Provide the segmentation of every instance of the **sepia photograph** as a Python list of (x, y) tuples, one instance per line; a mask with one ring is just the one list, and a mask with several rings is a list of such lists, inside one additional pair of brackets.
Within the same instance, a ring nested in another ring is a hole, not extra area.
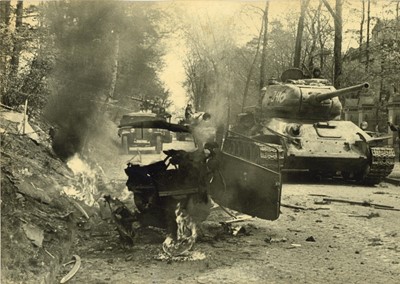
[(0, 0), (0, 70), (1, 284), (83, 284), (200, 283), (204, 284), (293, 283), (400, 283), (400, 0)]

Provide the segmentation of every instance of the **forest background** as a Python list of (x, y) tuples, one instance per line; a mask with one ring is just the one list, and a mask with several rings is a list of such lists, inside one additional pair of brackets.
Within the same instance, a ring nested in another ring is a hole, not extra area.
[(73, 151), (80, 151), (84, 146), (83, 137), (99, 128), (104, 117), (117, 122), (122, 114), (140, 109), (139, 104), (130, 98), (137, 97), (158, 101), (177, 116), (182, 115), (185, 104), (191, 102), (196, 110), (212, 112), (218, 121), (228, 125), (233, 122), (236, 114), (255, 104), (262, 88), (271, 78), (279, 78), (282, 71), (293, 66), (310, 74), (315, 67), (320, 68), (323, 76), (331, 81), (337, 89), (368, 81), (372, 86), (367, 95), (372, 98), (380, 111), (385, 112), (387, 102), (399, 92), (400, 45), (399, 40), (399, 1), (359, 0), (351, 1), (337, 0), (243, 1), (165, 1), (161, 2), (99, 1), (0, 1), (0, 51), (0, 84), (1, 104), (17, 109), (27, 101), (29, 106), (27, 114), (31, 117), (44, 117), (62, 131), (62, 137), (76, 137)]

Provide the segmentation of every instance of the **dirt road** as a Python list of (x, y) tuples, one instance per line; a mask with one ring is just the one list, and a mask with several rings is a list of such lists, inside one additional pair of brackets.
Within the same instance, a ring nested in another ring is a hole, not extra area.
[[(164, 232), (152, 229), (142, 231), (137, 243), (131, 248), (124, 247), (120, 244), (117, 233), (109, 220), (93, 219), (82, 227), (70, 255), (77, 254), (82, 258), (82, 267), (69, 283), (250, 283), (399, 283), (400, 275), (400, 212), (335, 202), (325, 203), (322, 198), (331, 198), (370, 202), (400, 208), (400, 188), (392, 185), (383, 183), (375, 187), (364, 187), (331, 181), (330, 184), (322, 182), (317, 184), (283, 184), (282, 205), (295, 205), (303, 209), (281, 208), (281, 218), (273, 222), (256, 218), (233, 224), (243, 227), (236, 236), (219, 223), (232, 218), (218, 207), (212, 210), (209, 217), (202, 227), (202, 232), (194, 248), (192, 259), (163, 259), (161, 244), (165, 237)], [(124, 180), (123, 164), (133, 156), (117, 156), (114, 165), (105, 169), (118, 180)], [(142, 162), (157, 159), (157, 154), (142, 155)], [(59, 275), (58, 279), (68, 272), (71, 267), (67, 266)]]

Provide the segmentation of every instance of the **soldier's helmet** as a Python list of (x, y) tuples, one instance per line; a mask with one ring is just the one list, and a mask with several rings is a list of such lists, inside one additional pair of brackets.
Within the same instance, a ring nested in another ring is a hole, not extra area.
[(320, 68), (317, 67), (313, 69), (313, 78), (320, 78), (321, 74), (321, 72)]

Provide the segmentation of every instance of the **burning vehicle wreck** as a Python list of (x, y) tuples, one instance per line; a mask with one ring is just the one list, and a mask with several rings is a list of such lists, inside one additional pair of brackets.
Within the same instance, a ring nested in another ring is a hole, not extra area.
[(194, 133), (194, 138), (197, 148), (192, 151), (176, 149), (164, 150), (165, 158), (147, 165), (128, 163), (125, 172), (128, 177), (126, 184), (129, 191), (133, 193), (135, 208), (130, 209), (122, 202), (109, 196), (105, 196), (122, 241), (128, 244), (134, 244), (137, 231), (144, 227), (154, 227), (166, 229), (167, 236), (163, 244), (163, 251), (170, 256), (177, 256), (191, 249), (198, 235), (198, 225), (208, 217), (213, 201), (221, 206), (225, 206), (243, 213), (269, 220), (276, 220), (279, 216), (280, 200), (281, 192), (280, 173), (255, 164), (251, 162), (224, 152), (224, 148), (219, 146), (216, 142), (208, 142), (200, 146), (195, 133), (201, 133), (190, 126), (174, 124), (159, 120), (132, 122), (130, 126), (137, 128), (158, 128), (180, 133)]

